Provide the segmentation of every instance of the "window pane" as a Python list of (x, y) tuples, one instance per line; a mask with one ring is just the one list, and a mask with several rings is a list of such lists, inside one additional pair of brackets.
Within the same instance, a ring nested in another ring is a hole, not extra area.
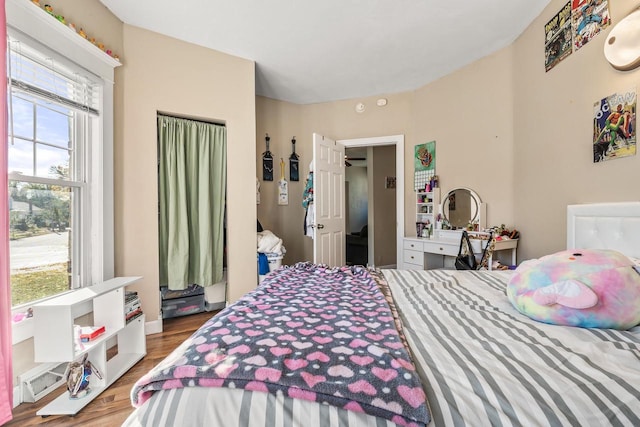
[(34, 139), (34, 130), (33, 125), (34, 111), (34, 107), (33, 103), (15, 95), (13, 95), (11, 101), (11, 107), (13, 118), (13, 126), (9, 128), (9, 135), (13, 130), (13, 135), (32, 140)]
[(40, 142), (44, 142), (66, 148), (71, 148), (71, 138), (70, 133), (71, 117), (70, 119), (71, 112), (68, 110), (64, 111), (60, 106), (55, 106), (56, 111), (41, 105), (36, 105), (36, 140)]
[(65, 187), (36, 184), (17, 181), (9, 181), (10, 239), (10, 255), (11, 277), (12, 307), (69, 290), (71, 286), (72, 256), (71, 232), (72, 214), (72, 189)]
[(26, 175), (33, 175), (34, 171), (33, 161), (34, 163), (34, 146), (33, 142), (24, 140), (15, 137), (14, 139), (9, 141), (8, 154), (8, 168), (9, 172), (19, 172)]
[(69, 150), (58, 148), (42, 144), (36, 144), (36, 176), (54, 178), (69, 179)]

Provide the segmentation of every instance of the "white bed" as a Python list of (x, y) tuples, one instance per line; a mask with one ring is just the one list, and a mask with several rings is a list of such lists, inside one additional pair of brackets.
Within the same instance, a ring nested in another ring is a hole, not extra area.
[(592, 248), (616, 250), (636, 259), (640, 258), (640, 202), (621, 202), (619, 203), (610, 203), (569, 205), (567, 211), (567, 249), (580, 248)]
[[(505, 297), (505, 287), (511, 272), (461, 272), (441, 270), (419, 271), (383, 270), (404, 326), (404, 331), (426, 394), (431, 416), (430, 426), (527, 425), (621, 425), (640, 426), (640, 326), (628, 331), (587, 329), (548, 325), (534, 321), (516, 311)], [(157, 392), (128, 418), (125, 426), (214, 425), (237, 426), (391, 426), (396, 424), (384, 419), (313, 402), (239, 389), (187, 387)], [(598, 248), (615, 249), (635, 258), (640, 257), (640, 203), (623, 203), (568, 206), (567, 214), (567, 248)]]

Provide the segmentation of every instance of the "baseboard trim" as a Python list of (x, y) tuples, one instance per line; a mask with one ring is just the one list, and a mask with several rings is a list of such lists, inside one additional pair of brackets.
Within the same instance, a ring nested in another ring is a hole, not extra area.
[(14, 409), (23, 402), (20, 400), (22, 399), (21, 392), (21, 388), (18, 384), (18, 386), (14, 386), (13, 391), (13, 407)]
[(145, 335), (148, 335), (160, 333), (163, 331), (163, 324), (161, 319), (153, 321), (145, 322)]
[(393, 264), (389, 265), (386, 265), (377, 267), (377, 268), (382, 269), (395, 269), (397, 268), (397, 264)]

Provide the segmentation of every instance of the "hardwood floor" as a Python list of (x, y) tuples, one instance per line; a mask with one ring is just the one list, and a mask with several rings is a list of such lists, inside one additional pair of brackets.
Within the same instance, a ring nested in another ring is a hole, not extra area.
[(213, 316), (216, 312), (207, 312), (178, 318), (164, 320), (162, 333), (147, 336), (147, 355), (139, 362), (75, 416), (50, 416), (45, 418), (35, 415), (38, 410), (60, 395), (65, 390), (64, 385), (49, 394), (36, 403), (24, 403), (13, 409), (13, 420), (4, 426), (33, 426), (37, 425), (60, 426), (120, 426), (133, 410), (130, 401), (129, 393), (135, 381), (159, 362), (207, 320)]

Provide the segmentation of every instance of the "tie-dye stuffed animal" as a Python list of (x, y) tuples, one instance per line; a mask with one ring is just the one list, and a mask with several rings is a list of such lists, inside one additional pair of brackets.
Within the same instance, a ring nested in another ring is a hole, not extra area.
[(524, 262), (516, 269), (507, 286), (507, 296), (512, 305), (520, 312), (535, 320), (551, 324), (592, 328), (607, 328), (625, 330), (640, 324), (640, 273), (632, 260), (619, 252), (610, 250), (572, 249)]

